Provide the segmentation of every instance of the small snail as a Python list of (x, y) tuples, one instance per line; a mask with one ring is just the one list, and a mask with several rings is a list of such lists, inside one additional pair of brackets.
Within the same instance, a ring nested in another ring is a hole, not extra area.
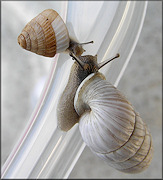
[(48, 57), (54, 57), (56, 53), (64, 52), (72, 52), (77, 56), (79, 56), (85, 51), (82, 46), (85, 44), (92, 43), (92, 40), (91, 42), (83, 43), (78, 43), (71, 38), (69, 37), (69, 33), (65, 23), (64, 22), (60, 16), (55, 10), (51, 9), (46, 9), (28, 23), (22, 31), (20, 35), (18, 37), (18, 42), (21, 47), (29, 51), (36, 53), (36, 54)]
[(127, 100), (124, 95), (108, 82), (105, 79), (104, 75), (97, 71), (102, 67), (109, 62), (119, 56), (118, 54), (113, 58), (102, 63), (98, 64), (97, 61), (97, 56), (86, 55), (77, 57), (72, 53), (69, 54), (77, 61), (72, 65), (71, 71), (67, 85), (60, 98), (57, 109), (58, 127), (63, 131), (67, 131), (72, 128), (74, 124), (79, 123), (79, 129), (83, 139), (87, 146), (98, 156), (107, 162), (111, 166), (118, 170), (128, 173), (137, 173), (142, 171), (148, 167), (151, 161), (153, 152), (152, 139), (145, 123), (143, 122), (138, 113), (135, 112), (131, 104)]

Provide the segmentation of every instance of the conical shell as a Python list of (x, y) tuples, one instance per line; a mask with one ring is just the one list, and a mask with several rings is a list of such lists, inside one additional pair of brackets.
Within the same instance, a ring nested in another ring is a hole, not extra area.
[(48, 57), (54, 57), (56, 53), (62, 52), (66, 50), (69, 46), (70, 41), (69, 36), (69, 34), (66, 26), (62, 19), (56, 11), (52, 9), (48, 9), (46, 10), (45, 10), (29, 22), (22, 31), (20, 35), (18, 37), (18, 42), (22, 48), (26, 49), (26, 50), (34, 52), (34, 53)]
[(151, 162), (153, 149), (151, 136), (145, 124), (140, 117), (134, 110), (131, 104), (127, 100), (124, 95), (108, 82), (106, 81), (101, 73), (96, 73), (96, 75), (92, 74), (90, 75), (82, 82), (77, 90), (74, 101), (74, 106), (76, 111), (80, 117), (79, 124), (79, 128), (83, 139), (89, 148), (98, 156), (107, 162), (111, 166), (121, 171), (129, 173), (135, 173), (140, 172), (147, 168)]

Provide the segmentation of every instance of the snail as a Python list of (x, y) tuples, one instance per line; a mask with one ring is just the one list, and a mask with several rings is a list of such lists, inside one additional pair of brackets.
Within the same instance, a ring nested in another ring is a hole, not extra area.
[(90, 43), (93, 43), (93, 41), (88, 42), (84, 43), (79, 43), (74, 40), (69, 35), (68, 29), (67, 29), (66, 25), (63, 20), (60, 16), (55, 10), (51, 9), (46, 9), (30, 21), (24, 28), (21, 33), (18, 37), (18, 42), (19, 44), (22, 48), (40, 55), (47, 57), (53, 57), (57, 54), (55, 53), (66, 52), (73, 52), (76, 56), (80, 56), (85, 50), (83, 49), (83, 45)]
[(151, 161), (153, 152), (152, 138), (146, 125), (130, 103), (120, 91), (106, 80), (103, 74), (99, 72), (99, 69), (109, 62), (118, 57), (119, 57), (119, 54), (112, 58), (101, 63), (97, 64), (97, 56), (86, 55), (77, 57), (74, 53), (69, 53), (75, 61), (72, 67), (68, 82), (59, 100), (57, 110), (58, 128), (63, 131), (69, 131), (77, 122), (79, 125), (79, 129), (82, 137), (87, 146), (91, 149), (92, 152), (105, 161), (111, 166), (120, 171), (128, 173), (137, 173), (142, 171), (148, 167)]

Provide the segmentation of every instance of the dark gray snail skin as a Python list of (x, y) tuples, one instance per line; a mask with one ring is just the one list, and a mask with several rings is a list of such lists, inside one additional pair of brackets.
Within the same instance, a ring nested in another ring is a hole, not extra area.
[(87, 56), (79, 56), (79, 58), (83, 63), (84, 61), (85, 65), (84, 69), (76, 62), (75, 61), (72, 67), (68, 82), (59, 100), (59, 102), (57, 108), (58, 128), (62, 130), (63, 131), (67, 131), (73, 127), (79, 121), (79, 117), (74, 108), (74, 99), (76, 91), (82, 81), (90, 74), (98, 71), (97, 56), (85, 55)]

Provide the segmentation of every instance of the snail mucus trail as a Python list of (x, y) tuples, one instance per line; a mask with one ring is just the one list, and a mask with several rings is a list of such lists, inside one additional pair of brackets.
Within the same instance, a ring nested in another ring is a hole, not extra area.
[[(67, 131), (71, 129), (75, 124), (79, 122), (79, 116), (75, 110), (74, 107), (74, 99), (76, 92), (76, 91), (80, 84), (89, 74), (94, 73), (98, 73), (104, 80), (105, 78), (102, 74), (98, 72), (98, 70), (108, 63), (114, 59), (119, 57), (120, 55), (118, 54), (114, 57), (110, 59), (100, 63), (97, 63), (97, 55), (94, 56), (90, 55), (80, 56), (82, 55), (77, 56), (77, 55), (71, 47), (70, 46), (70, 50), (68, 47), (69, 54), (75, 61), (73, 65), (72, 66), (67, 85), (64, 90), (60, 98), (57, 108), (58, 127), (63, 131)], [(83, 44), (81, 43), (79, 48), (78, 43), (75, 48), (75, 50), (77, 46), (77, 48), (82, 49), (81, 45)], [(84, 44), (93, 43), (93, 41), (89, 41), (91, 42), (83, 43)], [(74, 49), (74, 45), (73, 43), (73, 47)]]

